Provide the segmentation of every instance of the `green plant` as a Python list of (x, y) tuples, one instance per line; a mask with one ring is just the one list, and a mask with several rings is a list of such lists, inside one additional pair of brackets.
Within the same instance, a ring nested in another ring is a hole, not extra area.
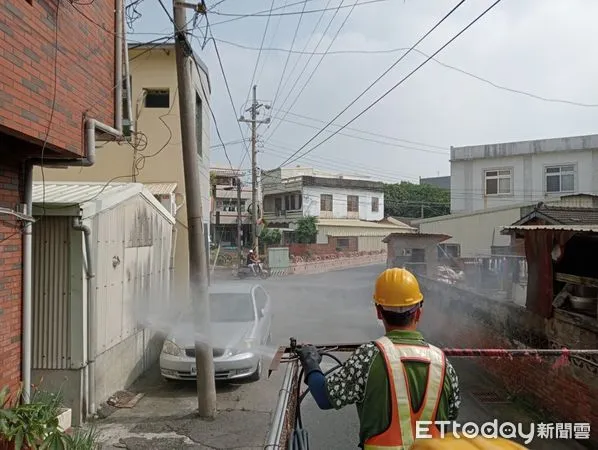
[(88, 430), (79, 430), (75, 431), (72, 435), (65, 435), (66, 448), (70, 450), (93, 450), (97, 448), (97, 435), (96, 430), (92, 428)]
[(309, 244), (316, 242), (317, 232), (317, 217), (313, 216), (307, 216), (298, 220), (296, 229), (295, 230), (295, 236), (298, 243), (302, 243)]
[(280, 230), (276, 229), (272, 229), (264, 228), (260, 235), (260, 239), (263, 244), (267, 246), (279, 244), (281, 240), (282, 236)]
[(21, 403), (22, 393), (22, 387), (11, 395), (8, 388), (4, 387), (0, 392), (0, 448), (19, 450), (37, 449), (42, 450), (64, 450), (68, 449), (83, 450), (93, 450), (95, 436), (93, 432), (80, 435), (68, 436), (64, 431), (60, 429), (58, 417), (62, 409), (62, 396), (58, 393), (47, 392), (34, 387), (28, 403)]

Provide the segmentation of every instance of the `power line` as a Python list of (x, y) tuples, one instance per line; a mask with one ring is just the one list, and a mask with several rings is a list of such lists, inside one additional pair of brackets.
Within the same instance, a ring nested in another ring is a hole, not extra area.
[[(478, 80), (495, 88), (513, 93), (530, 97), (538, 100), (555, 103), (569, 104), (575, 106), (595, 108), (598, 107), (598, 104), (590, 104), (578, 102), (570, 100), (545, 97), (522, 90), (503, 86), (483, 77), (479, 76), (460, 68), (445, 63), (435, 58), (432, 58), (433, 61), (442, 66)], [(397, 48), (380, 50), (347, 50), (329, 51), (327, 55), (356, 54), (382, 54), (395, 53), (408, 50), (406, 47), (401, 47)], [(268, 47), (263, 49), (263, 51), (274, 52), (274, 51), (285, 52), (290, 51), (297, 54), (322, 55), (325, 52), (308, 52), (292, 50), (281, 48)], [(257, 48), (225, 40), (218, 39), (219, 42), (239, 48), (254, 51), (259, 49)], [(420, 54), (425, 57), (429, 57), (429, 55), (418, 49), (414, 49), (413, 51)]]
[[(317, 0), (302, 0), (289, 4), (285, 3), (284, 5), (272, 9), (271, 11), (276, 11), (282, 9), (288, 8), (293, 6), (300, 5), (311, 2)], [(247, 15), (248, 16), (240, 15), (237, 17), (213, 23), (211, 26), (213, 26), (230, 22), (242, 19), (246, 17), (251, 17), (251, 14)], [(268, 10), (263, 10), (253, 14), (267, 13), (270, 11)], [(215, 12), (208, 8), (208, 13), (214, 14)]]
[[(222, 61), (218, 47), (216, 42), (213, 38), (213, 34), (211, 26), (209, 22), (208, 16), (206, 14), (206, 31), (209, 31), (211, 37), (213, 42), (219, 64), (223, 78), (232, 108), (235, 116), (235, 120), (238, 126), (242, 139), (245, 139), (244, 134), (239, 122), (236, 119), (237, 112), (227, 79), (226, 73), (224, 69)], [(247, 146), (245, 143), (245, 152), (241, 161), (239, 165), (239, 169), (241, 167), (245, 159), (245, 157), (249, 155), (249, 151)]]
[[(403, 139), (391, 136), (378, 133), (375, 133), (356, 128), (346, 127), (347, 130), (358, 132), (363, 134), (370, 135), (376, 137), (380, 137), (385, 139), (417, 145), (432, 148), (443, 150), (447, 150), (448, 147), (439, 146), (420, 142)], [(325, 124), (327, 122), (323, 120), (314, 118), (283, 110), (278, 109), (274, 110), (285, 113), (288, 113), (288, 115)], [(335, 124), (331, 126), (339, 127), (342, 125)]]
[[(282, 16), (279, 16), (276, 25), (274, 32), (270, 41), (270, 45), (272, 44), (280, 26), (280, 23), (282, 19)], [(265, 59), (263, 60), (259, 75), (258, 74), (258, 79), (260, 79), (269, 56), (269, 53), (267, 53)], [(289, 0), (285, 0), (285, 4), (283, 6), (287, 7), (286, 6)]]
[[(347, 161), (340, 161), (337, 159), (328, 158), (321, 156), (309, 156), (304, 160), (309, 163), (330, 168), (338, 172), (345, 172), (349, 171), (357, 175), (361, 174), (378, 179), (384, 178), (390, 180), (404, 179), (415, 180), (419, 180), (419, 176), (409, 175), (375, 167), (367, 166)], [(282, 158), (286, 158), (294, 150), (278, 145), (270, 144), (265, 148), (275, 156)]]
[[(502, 0), (497, 0), (481, 14), (441, 47), (422, 63), (392, 87), (360, 113), (324, 140), (303, 154), (303, 157), (330, 139), (336, 134), (337, 134), (348, 125), (364, 114), (375, 105), (384, 98), (391, 92), (399, 86), (428, 62), (437, 54), (449, 45), (479, 20), (488, 12), (496, 6)], [(299, 158), (295, 158), (292, 162), (302, 157), (300, 155)]]
[[(257, 13), (243, 14), (227, 13), (211, 12), (211, 14), (234, 17), (238, 18), (257, 17), (279, 16), (283, 16), (312, 13), (327, 11), (337, 9), (333, 8), (328, 9), (324, 8), (325, 9), (320, 9), (308, 10), (300, 12), (285, 12), (272, 14), (272, 13), (265, 14)], [(369, 0), (358, 4), (358, 6), (364, 6), (370, 4), (384, 2), (389, 0)], [(340, 8), (348, 8), (353, 6), (344, 6)], [(306, 1), (298, 3), (308, 3)], [(223, 23), (222, 21), (217, 23)]]
[[(339, 132), (338, 134), (344, 136), (352, 138), (379, 144), (412, 150), (442, 155), (447, 157), (449, 156), (448, 149), (443, 150), (445, 151), (413, 147), (395, 143), (390, 142), (386, 142), (379, 140), (374, 139), (351, 134)], [(275, 116), (272, 118), (275, 119), (286, 122), (309, 128), (319, 130), (320, 128), (318, 126), (310, 125), (295, 121), (283, 118), (279, 118)], [(333, 133), (333, 130), (328, 132)], [(272, 135), (275, 133), (273, 131)]]
[[(301, 58), (297, 58), (293, 67), (290, 72), (286, 82), (282, 88), (283, 92), (285, 89)], [(325, 14), (324, 11), (320, 16), (310, 35), (315, 34), (316, 30)], [(307, 40), (302, 52), (303, 53), (307, 48), (311, 40), (311, 37)], [(326, 9), (330, 4), (332, 0), (327, 0)], [(329, 27), (336, 15), (336, 11), (329, 24)], [(305, 64), (304, 71), (308, 64), (311, 58)], [(289, 51), (289, 56), (292, 52), (292, 47)], [(324, 36), (328, 29), (328, 28), (323, 32)], [(286, 97), (283, 101), (283, 106), (286, 101)], [(270, 128), (271, 124), (269, 124), (266, 131)], [(294, 88), (291, 88), (291, 92), (292, 90)], [(288, 99), (288, 93), (287, 96)]]
[[(300, 97), (303, 92), (306, 88), (320, 66), (324, 59), (327, 51), (331, 48), (346, 23), (351, 15), (356, 5), (358, 0), (353, 4), (353, 8), (349, 12), (345, 19), (341, 24), (328, 46), (326, 50), (311, 73), (306, 82), (301, 89), (288, 109), (292, 109)], [(270, 133), (270, 138), (276, 132), (279, 127), (281, 122), (280, 121), (276, 128)], [(340, 10), (340, 5), (335, 14)]]
[[(456, 5), (438, 22), (427, 32), (403, 55), (375, 80), (356, 98), (339, 113), (323, 128), (297, 150), (296, 154), (298, 153), (310, 143), (318, 136), (354, 104), (379, 81), (387, 74), (398, 64), (420, 43), (437, 28), (451, 15), (467, 0), (462, 0)], [(285, 161), (281, 166), (285, 165), (289, 161)]]
[[(279, 92), (282, 84), (291, 53), (289, 52), (286, 59), (278, 86), (276, 92), (272, 101), (271, 105), (273, 108), (278, 96)], [(291, 51), (293, 47), (297, 36), (297, 35), (303, 16), (302, 14), (299, 18), (292, 42), (291, 47)], [(306, 2), (302, 8), (305, 9)]]
[[(246, 99), (246, 104), (249, 100), (250, 92), (251, 92), (251, 88), (254, 84), (255, 78), (256, 73), (260, 59), (264, 43), (267, 33), (270, 21), (271, 16), (268, 16), (261, 43), (259, 51), (254, 68), (251, 81), (249, 87), (248, 93)], [(270, 12), (272, 11), (274, 4), (275, 0), (272, 0), (270, 8)]]

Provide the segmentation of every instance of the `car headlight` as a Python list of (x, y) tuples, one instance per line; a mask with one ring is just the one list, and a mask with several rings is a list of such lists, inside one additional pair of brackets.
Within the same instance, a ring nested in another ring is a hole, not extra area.
[(162, 351), (167, 354), (175, 356), (181, 356), (182, 350), (177, 344), (172, 341), (168, 340), (165, 340)]
[(243, 340), (243, 349), (245, 350), (249, 350), (255, 347), (255, 342), (256, 342), (254, 338), (247, 338)]
[(235, 355), (246, 352), (251, 349), (254, 348), (255, 344), (255, 339), (246, 338), (239, 342), (239, 344), (232, 348), (228, 349), (228, 354), (232, 356), (233, 355)]

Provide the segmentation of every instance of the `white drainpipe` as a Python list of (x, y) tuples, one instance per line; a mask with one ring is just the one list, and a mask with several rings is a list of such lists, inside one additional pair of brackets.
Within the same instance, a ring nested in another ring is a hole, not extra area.
[(86, 369), (87, 377), (85, 383), (87, 387), (87, 412), (91, 414), (95, 413), (95, 360), (97, 352), (97, 308), (94, 263), (92, 252), (91, 237), (91, 231), (90, 227), (84, 224), (78, 216), (73, 221), (73, 229), (83, 232), (85, 249), (87, 288), (87, 321), (86, 326), (88, 331), (87, 346), (87, 364)]
[(124, 37), (123, 12), (123, 0), (116, 0), (115, 9), (115, 39), (114, 46), (115, 52), (115, 77), (116, 81), (115, 98), (115, 128), (122, 132), (123, 114), (122, 100), (123, 98), (122, 94), (123, 72), (123, 42), (125, 41)]
[[(133, 118), (132, 107), (132, 96), (131, 87), (130, 70), (129, 59), (128, 44), (124, 38), (123, 40), (124, 63), (125, 79), (125, 85), (127, 93), (127, 116), (129, 120), (130, 124), (130, 130), (133, 131), (135, 130), (135, 119)], [(122, 20), (122, 31), (123, 37), (126, 36), (125, 22), (126, 21)]]
[[(31, 375), (32, 343), (32, 224), (27, 222), (24, 229), (23, 240), (23, 262), (22, 275), (23, 285), (22, 338), (22, 374), (23, 386), (22, 399), (25, 403), (29, 403), (30, 399)], [(32, 215), (33, 166), (32, 164), (26, 162), (25, 169), (25, 182), (24, 190), (25, 214)]]

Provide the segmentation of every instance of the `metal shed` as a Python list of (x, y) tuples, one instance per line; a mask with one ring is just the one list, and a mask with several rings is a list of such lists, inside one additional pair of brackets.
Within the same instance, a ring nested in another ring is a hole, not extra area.
[(103, 183), (48, 182), (34, 184), (33, 191), (33, 262), (32, 285), (33, 295), (32, 366), (35, 383), (42, 377), (45, 389), (60, 389), (72, 411), (74, 425), (79, 424), (113, 393), (128, 386), (159, 357), (161, 342), (155, 331), (144, 327), (144, 318), (157, 304), (168, 301), (171, 275), (172, 230), (176, 220), (143, 185), (138, 183)]

